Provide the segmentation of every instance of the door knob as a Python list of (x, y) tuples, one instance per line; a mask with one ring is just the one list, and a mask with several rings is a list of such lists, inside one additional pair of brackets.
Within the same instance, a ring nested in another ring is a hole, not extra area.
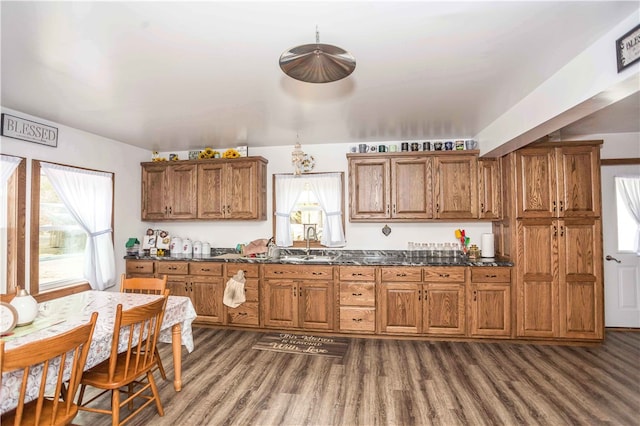
[(612, 260), (618, 263), (621, 263), (621, 261), (615, 258), (610, 255), (608, 255), (604, 258), (608, 261), (611, 261)]

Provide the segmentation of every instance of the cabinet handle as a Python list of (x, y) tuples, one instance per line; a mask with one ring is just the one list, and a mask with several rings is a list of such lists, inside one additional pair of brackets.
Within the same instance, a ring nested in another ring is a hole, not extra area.
[(248, 314), (245, 312), (240, 312), (239, 311), (238, 316), (245, 316)]
[(296, 293), (297, 287), (293, 287), (292, 289), (293, 293), (293, 297), (297, 297), (297, 291)]
[(177, 270), (177, 267), (168, 267), (169, 270)]
[(555, 199), (552, 203), (553, 209), (552, 207), (553, 212), (556, 212), (556, 202)]
[(273, 271), (273, 274), (278, 274), (280, 275), (285, 273), (282, 271)]
[(562, 212), (564, 208), (564, 203), (562, 199), (559, 203), (560, 207), (560, 212)]
[[(421, 290), (418, 290), (418, 301), (422, 300), (421, 299)], [(425, 289), (425, 298), (426, 300), (426, 295), (427, 291)]]
[(397, 273), (396, 276), (399, 277), (406, 277), (407, 274), (405, 273)]
[(481, 212), (484, 213), (484, 203), (481, 203)]
[(560, 228), (560, 236), (562, 237), (564, 234), (564, 228), (563, 224)]
[(387, 204), (386, 213), (388, 215), (390, 211), (390, 206), (391, 205)]
[(352, 276), (363, 276), (363, 274), (361, 273), (352, 273)]
[(172, 206), (169, 206), (169, 214), (172, 214)]
[(396, 205), (394, 202), (393, 207), (393, 213), (395, 216), (396, 212)]
[(142, 266), (135, 266), (135, 269), (144, 269), (144, 267)]
[(355, 322), (361, 322), (362, 320), (362, 318), (353, 318), (351, 319)]
[(446, 273), (442, 273), (438, 275), (441, 277), (446, 278), (450, 276), (450, 274)]
[(554, 231), (553, 236), (556, 237), (557, 235), (557, 226), (554, 225), (553, 227)]
[(165, 214), (168, 214), (168, 208), (166, 205), (164, 209)]
[(475, 289), (473, 292), (473, 301), (477, 301), (477, 292)]
[(312, 272), (312, 275), (317, 275), (315, 276), (323, 275), (323, 273), (319, 272)]
[(352, 296), (362, 296), (362, 293), (352, 293)]
[(436, 206), (436, 212), (439, 213), (440, 208), (439, 207), (439, 203), (437, 203)]
[(227, 213), (230, 214), (231, 212), (230, 205), (227, 205)]
[(211, 270), (208, 268), (201, 268), (201, 272), (208, 272)]
[(490, 278), (497, 278), (497, 275), (493, 274), (486, 274), (485, 277)]

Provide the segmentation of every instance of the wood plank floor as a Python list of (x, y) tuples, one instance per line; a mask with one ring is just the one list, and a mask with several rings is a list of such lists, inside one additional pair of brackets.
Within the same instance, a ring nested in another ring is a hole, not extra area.
[[(598, 347), (547, 346), (499, 343), (422, 342), (367, 339), (351, 339), (349, 349), (342, 360), (326, 357), (288, 354), (250, 349), (262, 334), (254, 332), (194, 328), (195, 352), (183, 355), (183, 390), (176, 394), (170, 381), (164, 381), (156, 374), (165, 411), (165, 417), (159, 417), (154, 407), (148, 407), (129, 424), (174, 425), (551, 425), (640, 425), (640, 332), (607, 331), (605, 343)], [(110, 417), (89, 413), (79, 413), (74, 424), (98, 426), (110, 424)], [(173, 376), (170, 345), (162, 345), (161, 352), (168, 375)], [(100, 402), (106, 407), (111, 403), (105, 395)]]

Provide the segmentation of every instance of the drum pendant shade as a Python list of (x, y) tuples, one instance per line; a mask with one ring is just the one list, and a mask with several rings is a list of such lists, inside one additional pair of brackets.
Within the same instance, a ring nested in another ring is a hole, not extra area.
[(336, 81), (344, 78), (350, 75), (354, 70), (356, 66), (355, 58), (348, 52), (336, 46), (319, 43), (319, 35), (316, 29), (316, 43), (303, 45), (295, 47), (283, 53), (279, 60), (280, 67), (289, 76), (300, 81), (312, 83), (324, 83)]

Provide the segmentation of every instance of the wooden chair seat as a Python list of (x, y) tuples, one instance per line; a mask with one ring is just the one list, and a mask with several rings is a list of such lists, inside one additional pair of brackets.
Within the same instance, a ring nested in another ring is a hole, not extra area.
[[(114, 324), (114, 332), (109, 359), (88, 370), (82, 378), (78, 402), (79, 410), (112, 415), (112, 426), (125, 423), (154, 401), (160, 417), (164, 414), (157, 387), (153, 377), (152, 370), (157, 367), (156, 346), (168, 296), (168, 290), (165, 290), (163, 297), (153, 302), (124, 311), (121, 304), (117, 306)], [(111, 392), (111, 410), (88, 406), (105, 392)], [(133, 400), (138, 397), (147, 400), (121, 420), (120, 411), (124, 404), (133, 410)], [(91, 386), (105, 391), (83, 403), (86, 386)], [(125, 351), (118, 353), (121, 332), (128, 330), (127, 346)], [(121, 401), (120, 389), (125, 387), (124, 391), (128, 396)], [(141, 385), (140, 389), (134, 391), (135, 385)], [(136, 335), (145, 336), (145, 338), (135, 338)]]
[[(0, 340), (0, 364), (2, 373), (17, 370), (23, 370), (23, 377), (31, 377), (42, 383), (46, 383), (47, 375), (53, 371), (56, 375), (56, 384), (54, 392), (48, 395), (44, 386), (39, 386), (37, 399), (24, 403), (27, 392), (27, 381), (23, 380), (21, 386), (16, 409), (3, 414), (0, 418), (1, 425), (65, 425), (71, 423), (78, 411), (78, 406), (74, 401), (83, 372), (98, 314), (93, 312), (90, 323), (78, 327), (65, 333), (5, 351), (5, 342)], [(71, 368), (69, 380), (65, 383), (64, 378), (64, 367), (68, 359), (71, 359)], [(56, 369), (50, 369), (55, 365)]]
[[(120, 292), (128, 293), (151, 294), (164, 294), (167, 282), (167, 275), (165, 275), (161, 278), (147, 277), (140, 277), (126, 278), (126, 274), (121, 274), (121, 281)], [(166, 374), (159, 352), (156, 347), (157, 367), (163, 380), (166, 380)]]

